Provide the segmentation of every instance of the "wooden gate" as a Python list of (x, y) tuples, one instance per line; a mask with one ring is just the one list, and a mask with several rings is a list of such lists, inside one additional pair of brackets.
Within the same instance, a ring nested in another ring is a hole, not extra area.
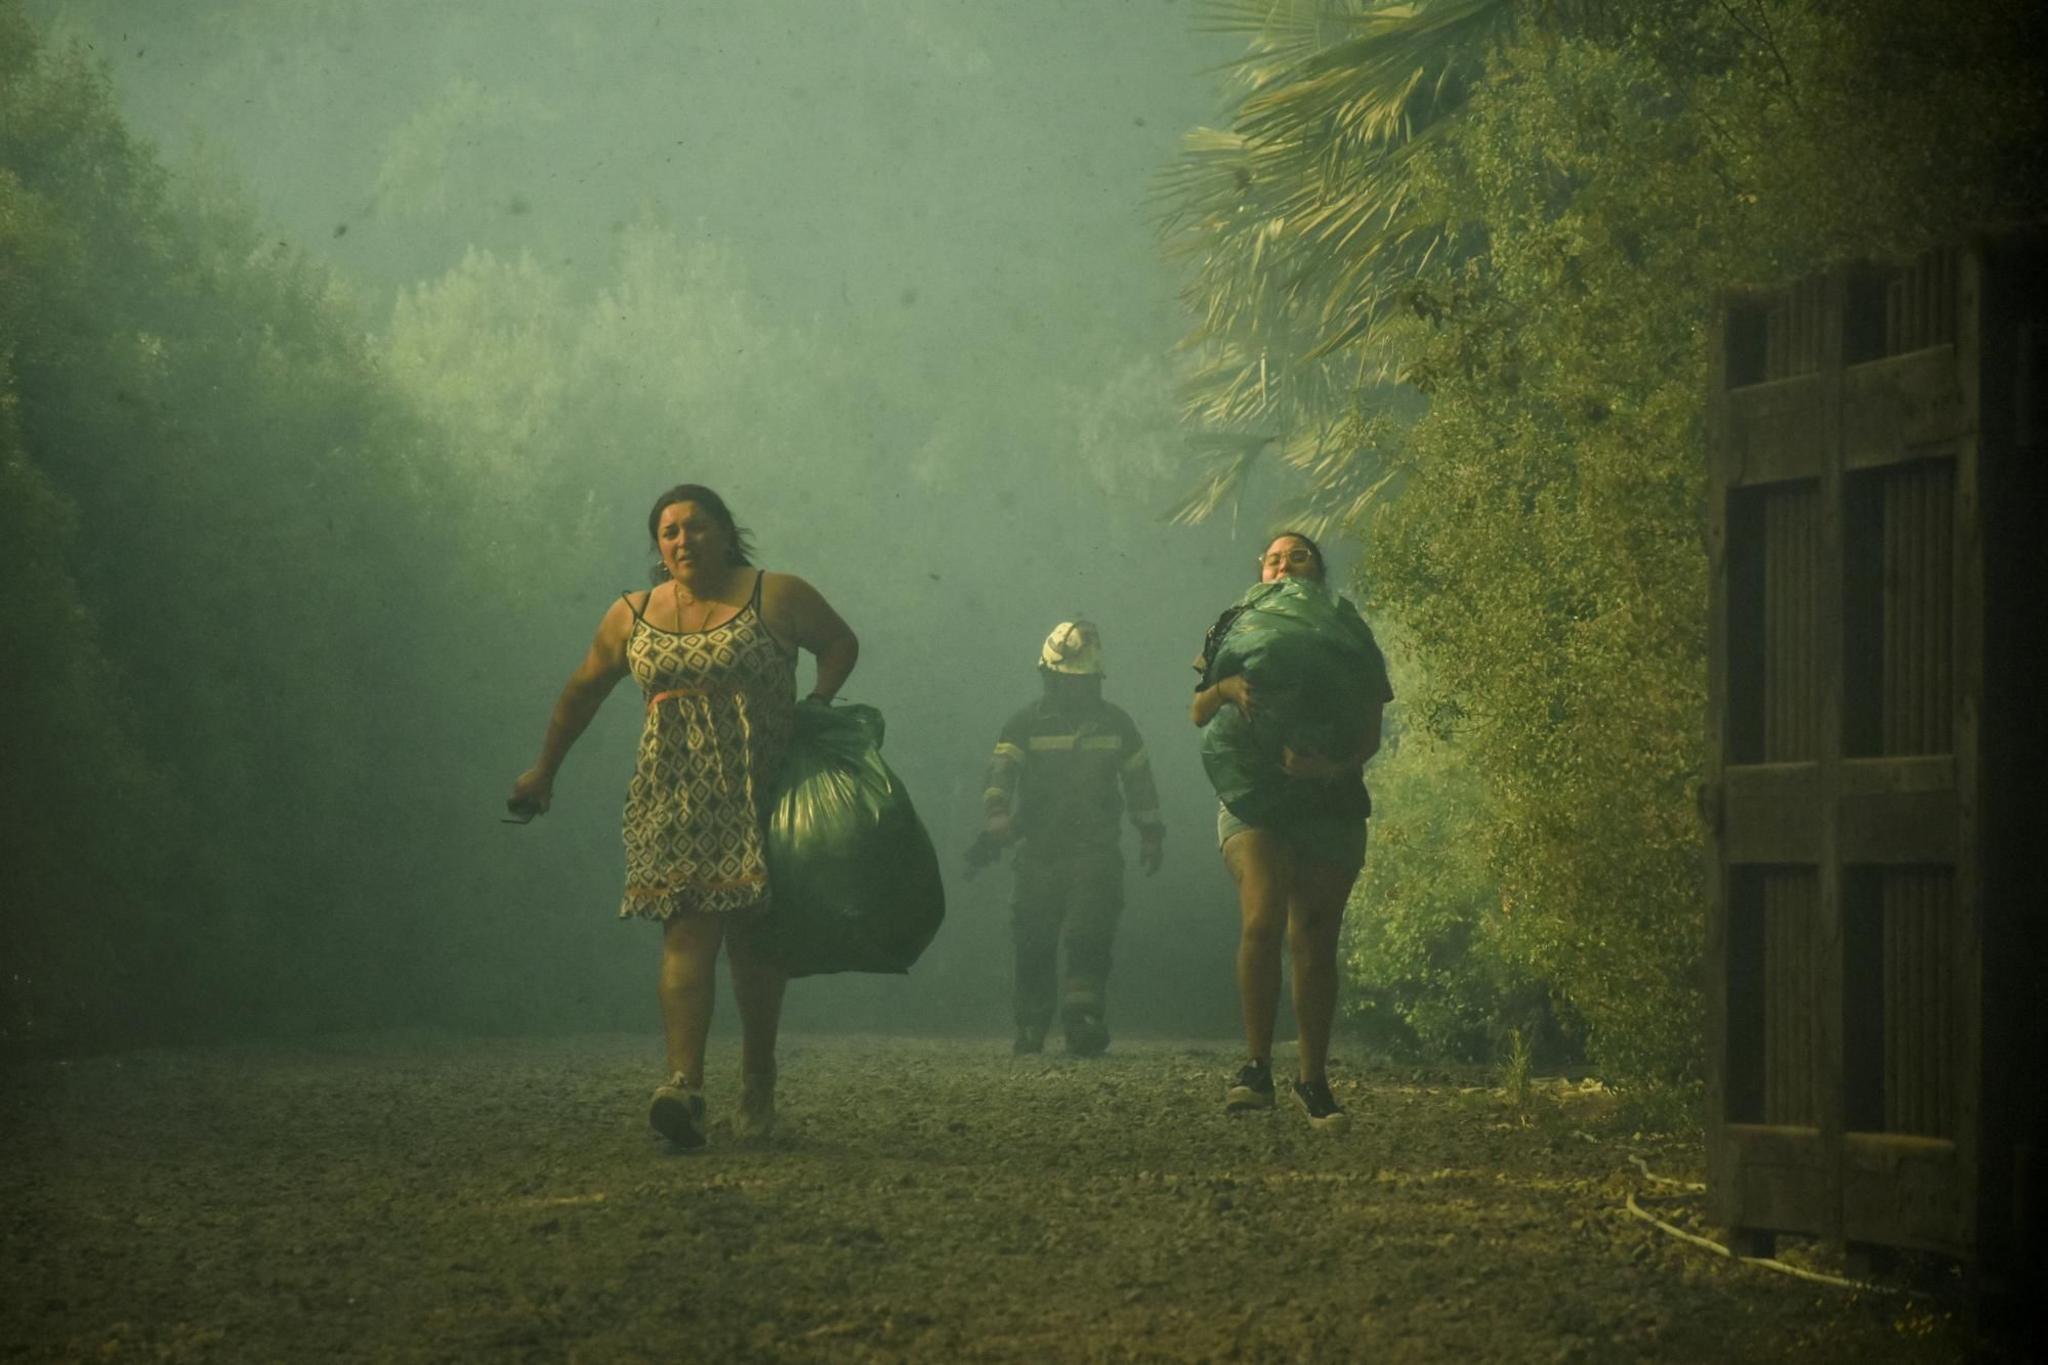
[[(1710, 406), (1711, 718), (1706, 800), (1715, 875), (1710, 930), (1709, 1212), (1746, 1251), (1789, 1231), (1855, 1244), (1919, 1248), (2010, 1264), (2037, 1223), (2042, 1107), (2029, 1072), (2044, 1070), (2042, 896), (2031, 873), (2044, 847), (2040, 723), (2027, 672), (2042, 641), (2031, 579), (2043, 571), (2037, 315), (2018, 290), (2039, 282), (2040, 251), (2014, 245), (1936, 250), (1903, 268), (1839, 270), (1775, 294), (1730, 299), (1720, 311), (1717, 373)], [(2013, 1048), (2035, 1052), (2017, 1071)]]

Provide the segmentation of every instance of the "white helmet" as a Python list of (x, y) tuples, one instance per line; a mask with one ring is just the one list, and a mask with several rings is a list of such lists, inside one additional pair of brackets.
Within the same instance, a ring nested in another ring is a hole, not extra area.
[(1039, 667), (1051, 672), (1079, 676), (1098, 676), (1102, 675), (1101, 645), (1097, 626), (1085, 620), (1061, 622), (1046, 638), (1040, 650)]

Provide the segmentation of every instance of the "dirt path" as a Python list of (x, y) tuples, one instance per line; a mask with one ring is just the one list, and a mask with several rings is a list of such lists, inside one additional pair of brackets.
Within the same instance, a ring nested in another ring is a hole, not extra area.
[(795, 1038), (784, 1049), (783, 1136), (766, 1152), (735, 1149), (719, 1130), (737, 1058), (713, 1050), (714, 1149), (700, 1156), (673, 1155), (644, 1130), (644, 1095), (656, 1078), (652, 1039), (607, 1036), (545, 1043), (378, 1039), (323, 1051), (211, 1049), (7, 1068), (0, 1154), (0, 1360), (1114, 1361), (1147, 1360), (1955, 1360), (1967, 1343), (1953, 1315), (1887, 1297), (1830, 1290), (1705, 1256), (1626, 1216), (1625, 1194), (1646, 1188), (1629, 1155), (1668, 1175), (1698, 1178), (1697, 1149), (1618, 1132), (1604, 1095), (1552, 1090), (1525, 1127), (1497, 1093), (1407, 1073), (1337, 1074), (1356, 1125), (1340, 1139), (1310, 1133), (1295, 1112), (1226, 1119), (1218, 1100), (1233, 1055), (1224, 1047), (1122, 1042), (1102, 1061), (1012, 1060), (1001, 1043)]

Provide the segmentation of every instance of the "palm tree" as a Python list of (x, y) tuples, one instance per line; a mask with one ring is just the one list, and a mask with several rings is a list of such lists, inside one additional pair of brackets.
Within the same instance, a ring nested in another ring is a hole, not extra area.
[(1181, 156), (1162, 176), (1163, 232), (1170, 253), (1191, 263), (1184, 295), (1197, 321), (1183, 344), (1199, 357), (1183, 406), (1202, 465), (1197, 485), (1171, 513), (1176, 522), (1200, 521), (1236, 499), (1259, 457), (1270, 448), (1304, 477), (1309, 498), (1293, 515), (1314, 534), (1357, 517), (1391, 478), (1381, 454), (1399, 362), (1396, 321), (1404, 293), (1446, 248), (1450, 227), (1417, 208), (1413, 158), (1458, 109), (1515, 18), (1509, 0), (1219, 0), (1206, 11), (1211, 27), (1246, 34), (1251, 50), (1233, 66), (1238, 92), (1228, 129), (1199, 128), (1187, 136)]

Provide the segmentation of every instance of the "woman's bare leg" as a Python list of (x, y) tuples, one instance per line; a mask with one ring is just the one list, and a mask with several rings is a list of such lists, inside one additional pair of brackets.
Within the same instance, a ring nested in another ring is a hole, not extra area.
[(724, 925), (720, 916), (680, 911), (664, 921), (659, 991), (669, 1071), (682, 1073), (688, 1087), (702, 1086), (705, 1046), (715, 999), (715, 968)]
[(1298, 1079), (1307, 1082), (1326, 1080), (1329, 1043), (1334, 1021), (1338, 982), (1337, 960), (1343, 916), (1358, 869), (1297, 859), (1287, 920), (1287, 931), (1292, 969), (1292, 999), (1298, 1027)]
[(1290, 859), (1286, 847), (1268, 831), (1252, 828), (1233, 835), (1223, 847), (1224, 860), (1238, 888), (1241, 914), (1241, 935), (1235, 964), (1248, 1056), (1257, 1061), (1270, 1061), (1281, 983), (1281, 943), (1288, 921)]
[(742, 926), (736, 925), (725, 941), (742, 1035), (742, 1076), (772, 1078), (777, 1070), (775, 1058), (780, 1016), (787, 980), (782, 968), (756, 948)]

